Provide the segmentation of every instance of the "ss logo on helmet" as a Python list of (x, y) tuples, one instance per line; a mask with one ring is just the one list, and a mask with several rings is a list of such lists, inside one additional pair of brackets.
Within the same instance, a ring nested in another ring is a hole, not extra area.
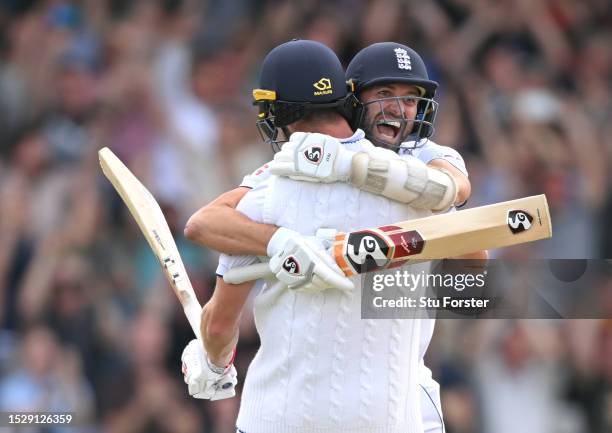
[(389, 252), (389, 247), (385, 241), (377, 235), (368, 231), (363, 231), (350, 234), (347, 241), (346, 254), (348, 260), (354, 269), (359, 273), (372, 271), (386, 266), (389, 262), (388, 254)]
[(314, 164), (318, 164), (321, 160), (322, 155), (323, 151), (321, 147), (316, 146), (308, 148), (304, 151), (304, 155), (308, 161), (312, 162)]
[(528, 212), (521, 210), (513, 210), (508, 212), (507, 223), (513, 234), (517, 234), (530, 229), (533, 218)]
[(299, 274), (300, 272), (300, 267), (299, 262), (292, 256), (288, 256), (283, 263), (282, 267), (287, 273), (292, 274)]

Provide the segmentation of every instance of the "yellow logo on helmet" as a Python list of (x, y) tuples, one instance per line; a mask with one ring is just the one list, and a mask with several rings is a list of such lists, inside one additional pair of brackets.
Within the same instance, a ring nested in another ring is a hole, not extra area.
[(315, 96), (318, 96), (325, 95), (333, 93), (333, 92), (331, 84), (331, 80), (328, 78), (321, 78), (320, 80), (313, 84), (313, 85), (316, 90), (314, 93)]

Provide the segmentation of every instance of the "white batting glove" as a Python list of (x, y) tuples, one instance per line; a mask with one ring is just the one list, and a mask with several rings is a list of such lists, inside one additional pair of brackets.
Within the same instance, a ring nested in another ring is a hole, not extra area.
[(287, 285), (289, 289), (311, 292), (319, 292), (331, 288), (347, 291), (354, 290), (354, 283), (345, 276), (333, 259), (322, 239), (315, 237), (305, 237), (291, 230), (284, 228), (279, 228), (270, 241), (268, 248), (270, 258), (269, 265), (271, 272), (275, 274), (276, 278)]
[(235, 397), (235, 387), (238, 383), (236, 370), (233, 364), (225, 368), (214, 366), (209, 360), (201, 341), (195, 339), (190, 341), (183, 351), (181, 358), (182, 362), (182, 369), (185, 383), (188, 385), (188, 391), (191, 396), (198, 399), (217, 400)]
[(311, 133), (297, 132), (291, 135), (290, 140), (283, 145), (281, 151), (275, 154), (274, 159), (270, 164), (270, 170), (272, 174), (288, 177), (298, 180), (327, 183), (338, 182), (348, 182), (351, 172), (352, 159), (355, 153), (345, 148), (337, 139), (330, 136), (318, 133)]

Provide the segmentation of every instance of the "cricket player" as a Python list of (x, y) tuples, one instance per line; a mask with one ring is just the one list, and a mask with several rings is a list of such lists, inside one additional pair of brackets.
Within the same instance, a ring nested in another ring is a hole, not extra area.
[[(419, 55), (411, 49), (401, 44), (387, 42), (369, 46), (357, 54), (348, 66), (347, 77), (363, 104), (357, 117), (352, 119), (353, 126), (363, 127), (368, 138), (376, 145), (395, 150), (406, 158), (417, 157), (430, 167), (444, 169), (453, 175), (458, 186), (456, 203), (463, 203), (471, 192), (463, 158), (453, 149), (438, 145), (429, 139), (432, 134), (437, 105), (433, 98), (438, 83), (429, 80), (425, 66)], [(187, 236), (197, 242), (227, 253), (265, 255), (267, 242), (278, 227), (253, 222), (240, 213), (233, 210), (245, 193), (269, 177), (271, 169), (280, 175), (299, 175), (304, 179), (317, 180), (316, 176), (305, 172), (295, 173), (291, 171), (297, 166), (291, 158), (297, 154), (295, 144), (289, 141), (271, 164), (267, 164), (244, 179), (240, 187), (223, 195), (214, 202), (202, 209), (191, 218), (186, 229)], [(430, 370), (425, 367), (423, 358), (433, 334), (434, 320), (423, 320), (422, 324), (420, 348), (420, 380), (423, 420), (427, 433), (443, 432), (443, 427), (438, 384), (432, 379)], [(400, 103), (410, 104), (412, 109), (402, 110)], [(486, 258), (485, 251), (469, 258)], [(308, 142), (301, 142), (304, 148), (308, 147)]]
[[(281, 282), (266, 284), (255, 300), (255, 320), (262, 342), (260, 350), (251, 364), (245, 383), (237, 429), (247, 432), (270, 431), (305, 432), (316, 431), (423, 432), (419, 409), (418, 374), (420, 320), (361, 321), (359, 279), (353, 279), (354, 291), (342, 280), (287, 282), (287, 275), (297, 277), (312, 267), (312, 258), (296, 250), (303, 235), (314, 235), (321, 226), (347, 230), (429, 215), (431, 211), (410, 206), (358, 188), (350, 183), (301, 182), (284, 177), (270, 176), (241, 199), (238, 209), (253, 221), (279, 226), (267, 243), (271, 269)], [(361, 130), (353, 133), (348, 122), (354, 102), (343, 88), (342, 68), (331, 50), (313, 41), (293, 41), (273, 49), (264, 62), (261, 80), (262, 88), (253, 92), (260, 109), (259, 126), (271, 142), (277, 142), (282, 134), (295, 142), (308, 140), (314, 131), (344, 139), (329, 138), (325, 143), (326, 150), (337, 145), (360, 156), (356, 173), (368, 181), (374, 174), (368, 160), (377, 163), (385, 152), (393, 165), (402, 160), (393, 152), (372, 146)], [(218, 279), (216, 290), (203, 312), (202, 331), (206, 351), (195, 341), (189, 344), (182, 356), (190, 395), (213, 399), (226, 397), (235, 381), (230, 367), (232, 351), (237, 339), (237, 320), (252, 283), (231, 286)], [(413, 200), (434, 205), (444, 210), (457, 200), (457, 184), (449, 173), (428, 167), (415, 158), (403, 167), (415, 177), (405, 181)], [(243, 257), (221, 256), (218, 273), (253, 262)], [(311, 148), (310, 162), (321, 162), (322, 153)], [(342, 289), (322, 290), (325, 285)]]

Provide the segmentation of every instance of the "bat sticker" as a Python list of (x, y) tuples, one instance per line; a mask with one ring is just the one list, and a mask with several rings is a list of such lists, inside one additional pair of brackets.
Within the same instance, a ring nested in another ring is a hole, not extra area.
[(507, 223), (509, 227), (513, 234), (517, 234), (526, 231), (530, 229), (533, 218), (528, 212), (521, 210), (512, 210), (508, 212)]
[(390, 247), (384, 239), (378, 235), (370, 231), (360, 231), (349, 234), (346, 244), (346, 250), (345, 254), (351, 266), (355, 269), (357, 273), (369, 272), (377, 269), (384, 268), (390, 262), (389, 255)]
[(392, 240), (395, 246), (395, 250), (393, 254), (393, 259), (402, 258), (421, 253), (425, 245), (425, 241), (421, 235), (417, 230), (410, 230), (388, 235)]

